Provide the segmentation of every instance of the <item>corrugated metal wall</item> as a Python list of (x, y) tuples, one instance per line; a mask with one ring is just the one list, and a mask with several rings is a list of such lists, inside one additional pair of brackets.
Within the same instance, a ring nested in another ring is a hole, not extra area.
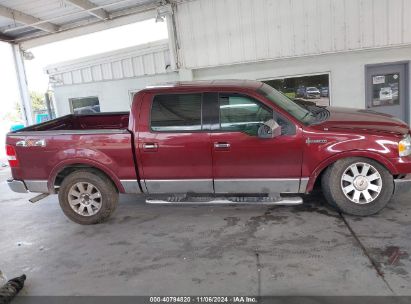
[(337, 52), (360, 49), (399, 45), (411, 43), (411, 0), (199, 0), (184, 2), (177, 7), (177, 29), (180, 48), (180, 60), (183, 66), (190, 68), (206, 67), (227, 64)]
[(54, 81), (56, 86), (86, 83), (137, 77), (148, 75), (167, 73), (166, 67), (170, 65), (170, 55), (168, 41), (161, 41), (155, 43), (129, 48), (119, 51), (115, 51), (84, 58), (66, 63), (60, 63), (54, 66), (50, 66), (45, 69)]

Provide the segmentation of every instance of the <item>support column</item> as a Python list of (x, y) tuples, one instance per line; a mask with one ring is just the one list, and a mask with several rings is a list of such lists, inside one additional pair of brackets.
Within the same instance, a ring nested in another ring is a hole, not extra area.
[(20, 104), (22, 115), (26, 125), (30, 125), (33, 124), (32, 112), (31, 101), (28, 87), (24, 61), (20, 47), (18, 44), (11, 44), (12, 48), (14, 61), (18, 84), (20, 99)]
[(176, 26), (175, 13), (175, 4), (171, 4), (173, 5), (168, 6), (167, 5), (168, 9), (166, 12), (166, 18), (168, 33), (168, 38), (171, 60), (171, 66), (172, 70), (177, 70), (180, 66), (180, 65), (178, 57), (178, 52), (179, 48), (178, 41)]

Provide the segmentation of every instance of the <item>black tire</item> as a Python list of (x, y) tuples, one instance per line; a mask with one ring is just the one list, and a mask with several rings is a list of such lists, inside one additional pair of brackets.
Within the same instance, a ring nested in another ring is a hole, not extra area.
[[(337, 161), (334, 164), (327, 168), (322, 177), (321, 183), (322, 185), (322, 190), (328, 203), (344, 213), (359, 216), (367, 216), (377, 213), (387, 205), (393, 196), (394, 188), (394, 184), (393, 177), (387, 169), (379, 163), (373, 160), (365, 158), (356, 157), (354, 158), (348, 158)], [(379, 172), (381, 179), (381, 189), (379, 194), (371, 202), (362, 204), (356, 203), (347, 198), (343, 191), (341, 179), (345, 171), (352, 165), (358, 163), (364, 163), (372, 166)]]
[[(58, 195), (59, 197), (59, 203), (65, 215), (74, 222), (84, 225), (89, 225), (101, 223), (107, 220), (115, 210), (118, 204), (119, 196), (117, 189), (111, 180), (99, 171), (90, 169), (79, 169), (67, 176), (61, 184)], [(95, 214), (86, 216), (78, 213), (70, 206), (69, 199), (69, 191), (78, 183), (87, 183), (94, 186), (101, 194), (100, 209)]]

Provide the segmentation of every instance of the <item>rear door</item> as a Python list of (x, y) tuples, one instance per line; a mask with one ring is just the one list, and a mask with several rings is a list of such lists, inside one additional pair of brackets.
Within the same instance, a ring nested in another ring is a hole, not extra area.
[(208, 131), (204, 128), (202, 119), (203, 103), (203, 93), (175, 93), (173, 94), (160, 94), (156, 95), (146, 94), (142, 105), (139, 126), (138, 149), (143, 183), (149, 193), (213, 193), (211, 150), (210, 140)]
[[(245, 95), (230, 93), (219, 93), (216, 111), (219, 113), (219, 124), (217, 130), (211, 133), (214, 185), (216, 193), (292, 193), (299, 192), (301, 177), (302, 151), (302, 143), (301, 136), (297, 134), (297, 128), (293, 123), (267, 105), (255, 98)], [(276, 138), (264, 139), (257, 136), (258, 126), (272, 118), (282, 127), (282, 135)]]

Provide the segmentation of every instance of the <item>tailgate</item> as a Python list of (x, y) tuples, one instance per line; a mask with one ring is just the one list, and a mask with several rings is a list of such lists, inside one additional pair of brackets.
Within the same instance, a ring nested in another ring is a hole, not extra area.
[(6, 144), (12, 146), (14, 149), (16, 154), (17, 166), (10, 165), (13, 178), (22, 180), (27, 179), (33, 180), (46, 179), (47, 175), (46, 169), (48, 160), (53, 152), (46, 146), (46, 138), (43, 136), (33, 136), (11, 135), (9, 134), (6, 140)]

